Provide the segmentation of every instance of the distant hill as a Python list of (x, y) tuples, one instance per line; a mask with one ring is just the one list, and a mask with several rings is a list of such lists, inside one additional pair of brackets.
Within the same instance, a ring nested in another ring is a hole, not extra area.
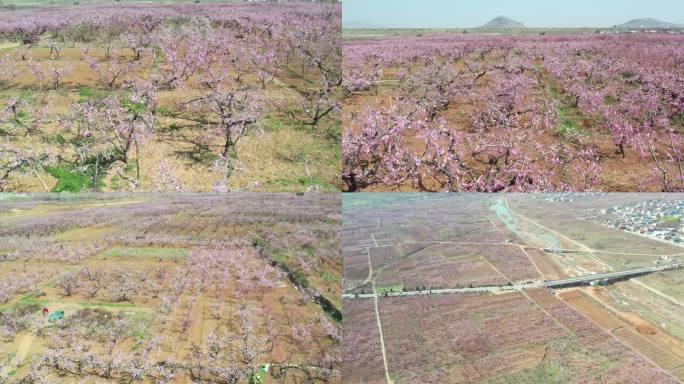
[(638, 19), (634, 19), (622, 24), (616, 25), (615, 28), (624, 29), (650, 29), (654, 28), (657, 29), (680, 28), (684, 28), (684, 25), (671, 23), (651, 18), (642, 18)]
[(385, 27), (378, 25), (374, 24), (365, 22), (354, 21), (350, 21), (343, 24), (343, 27), (349, 29), (382, 29)]
[(525, 28), (525, 25), (522, 23), (503, 16), (500, 16), (493, 19), (486, 24), (479, 28), (498, 29), (506, 29), (521, 28)]

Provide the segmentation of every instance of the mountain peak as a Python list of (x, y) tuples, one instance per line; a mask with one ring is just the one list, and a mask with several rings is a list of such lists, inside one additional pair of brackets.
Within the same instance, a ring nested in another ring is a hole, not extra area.
[(513, 28), (525, 28), (524, 24), (504, 16), (498, 16), (490, 21), (486, 24), (481, 27), (482, 28), (506, 29)]
[(657, 19), (651, 18), (640, 18), (638, 19), (634, 19), (622, 24), (617, 25), (616, 28), (635, 29), (649, 29), (654, 28), (659, 29), (680, 28), (683, 26), (676, 24), (662, 21)]

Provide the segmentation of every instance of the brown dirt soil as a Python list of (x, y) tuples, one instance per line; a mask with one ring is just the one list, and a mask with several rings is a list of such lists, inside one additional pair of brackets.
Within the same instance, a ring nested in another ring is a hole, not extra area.
[(564, 276), (555, 265), (552, 264), (545, 256), (543, 252), (535, 248), (525, 248), (525, 252), (531, 257), (534, 263), (541, 272), (544, 279), (558, 279)]
[[(628, 148), (624, 158), (618, 153), (609, 133), (596, 123), (578, 112), (576, 116), (569, 117), (586, 132), (581, 137), (583, 144), (590, 143), (595, 146), (601, 168), (598, 184), (593, 189), (608, 192), (632, 192), (636, 190), (646, 192), (661, 192), (663, 187), (650, 181), (651, 172), (650, 163), (642, 158), (635, 151)], [(389, 74), (394, 74), (398, 68), (389, 68), (384, 70), (386, 83), (370, 91), (357, 92), (344, 98), (342, 119), (344, 129), (359, 130), (359, 123), (356, 119), (366, 109), (375, 109), (389, 106), (392, 102), (392, 98), (397, 93), (393, 91), (397, 84)], [(404, 192), (420, 190), (439, 191), (440, 181), (427, 177), (421, 184), (409, 180), (399, 185), (372, 185), (362, 190), (368, 192)], [(455, 101), (450, 103), (446, 110), (438, 112), (438, 116), (443, 117), (457, 130), (464, 129), (468, 124), (465, 114), (474, 107)], [(572, 148), (578, 144), (577, 139), (564, 137), (555, 131), (549, 131), (538, 137), (536, 141), (547, 146), (564, 142)], [(559, 172), (558, 179), (569, 182), (578, 177), (573, 170)], [(422, 143), (413, 138), (407, 138), (407, 146), (419, 149)], [(486, 75), (481, 82), (480, 87), (486, 87)], [(454, 68), (459, 69), (457, 64)]]
[[(307, 86), (301, 79), (283, 74), (263, 91), (271, 101), (267, 119), (263, 119), (263, 130), (243, 137), (237, 145), (241, 166), (231, 179), (231, 189), (246, 188), (255, 182), (268, 191), (303, 191), (311, 184), (320, 185), (323, 191), (335, 191), (339, 169), (337, 148), (323, 133), (324, 125), (319, 132), (302, 129), (298, 120), (286, 113), (291, 106), (299, 105), (298, 89)], [(211, 129), (183, 117), (194, 117), (187, 113), (178, 115), (180, 102), (203, 93), (199, 78), (191, 78), (183, 89), (160, 89), (157, 96), (157, 108), (168, 110), (175, 116), (163, 116), (158, 112), (157, 131), (141, 140), (140, 154), (130, 151), (129, 167), (139, 158), (141, 172), (140, 189), (146, 191), (153, 190), (160, 160), (168, 163), (185, 191), (210, 191), (219, 177), (210, 170), (214, 155), (219, 155), (223, 145), (223, 139), (217, 135), (210, 140), (200, 155), (197, 143), (198, 134)], [(119, 87), (122, 81), (138, 77), (148, 77), (152, 66), (156, 66), (149, 54), (141, 58), (131, 72), (123, 75), (112, 90), (106, 89), (83, 58), (82, 46), (69, 46), (62, 49), (59, 56), (50, 57), (50, 49), (40, 46), (29, 49), (26, 58), (33, 58), (38, 65), (72, 66), (73, 71), (62, 78), (58, 90), (41, 88), (26, 61), (22, 60), (17, 48), (4, 50), (15, 56), (19, 74), (0, 91), (0, 105), (7, 98), (25, 93), (36, 102), (46, 102), (49, 106), (49, 118), (41, 127), (43, 134), (52, 136), (61, 132), (59, 118), (68, 111), (71, 105), (85, 98), (81, 94), (82, 88), (99, 96), (120, 96), (127, 92)], [(40, 172), (39, 178), (34, 174), (15, 174), (10, 177), (4, 190), (46, 192), (57, 184), (58, 180), (46, 172)], [(70, 160), (74, 155), (70, 146), (58, 146), (36, 135), (22, 138), (18, 144)], [(103, 176), (106, 184), (104, 191), (130, 189), (129, 183), (112, 173)], [(113, 50), (112, 56), (125, 64), (133, 59), (130, 49), (120, 48)], [(90, 48), (88, 55), (102, 59), (105, 51), (100, 48)], [(135, 179), (134, 171), (128, 169), (124, 173), (127, 178)], [(337, 124), (328, 118), (322, 125)], [(166, 130), (173, 125), (179, 126), (179, 130)], [(243, 81), (257, 81), (248, 75)]]
[(658, 333), (658, 328), (652, 324), (640, 318), (637, 314), (631, 313), (622, 313), (621, 318), (631, 325), (639, 333), (645, 335), (654, 335)]
[(609, 330), (613, 335), (640, 354), (647, 357), (662, 368), (675, 374), (680, 380), (684, 379), (684, 371), (680, 372), (673, 369), (684, 364), (684, 344), (672, 336), (662, 331), (657, 327), (635, 313), (616, 310), (611, 304), (605, 288), (598, 287), (564, 290), (558, 293), (558, 297), (565, 301), (605, 329)]
[(600, 326), (608, 331), (624, 326), (622, 322), (612, 314), (592, 301), (579, 289), (566, 290), (559, 293), (560, 298), (584, 314)]
[[(254, 307), (260, 307), (264, 314), (278, 320), (275, 325), (279, 336), (272, 352), (260, 357), (263, 361), (286, 362), (301, 353), (301, 349), (289, 338), (289, 326), (286, 320), (290, 316), (295, 319), (306, 319), (316, 321), (319, 311), (313, 303), (303, 306), (296, 304), (300, 295), (291, 284), (282, 282), (279, 286), (265, 293), (262, 297), (252, 298), (222, 298), (229, 318), (228, 322), (236, 322), (234, 313), (240, 305), (248, 304)], [(192, 324), (184, 336), (179, 333), (177, 324), (182, 313), (180, 304), (171, 317), (165, 329), (156, 329), (157, 325), (152, 324), (151, 331), (169, 341), (173, 356), (181, 360), (191, 352), (194, 346), (201, 345), (209, 333), (219, 325), (209, 314), (207, 308), (213, 299), (205, 296), (199, 296), (192, 310)], [(48, 285), (51, 276), (46, 274), (42, 289), (46, 293), (37, 299), (41, 306), (47, 306), (51, 311), (64, 310), (67, 317), (84, 308), (94, 305), (104, 305), (109, 311), (151, 315), (158, 304), (158, 299), (148, 297), (135, 299), (130, 306), (116, 307), (117, 303), (88, 299), (80, 292), (68, 297), (63, 296), (56, 288)], [(152, 259), (133, 259), (121, 257), (102, 258), (98, 255), (90, 258), (77, 265), (66, 267), (75, 270), (87, 265), (94, 270), (98, 268), (129, 267), (134, 264), (140, 269), (165, 266), (172, 270), (179, 265), (175, 262)], [(32, 333), (23, 333), (18, 335), (13, 342), (3, 348), (4, 353), (13, 352), (17, 354), (14, 366), (27, 362), (31, 355), (40, 353), (46, 344)], [(65, 271), (65, 264), (59, 263), (49, 266), (42, 262), (24, 263), (24, 270), (40, 272), (45, 268), (56, 270)], [(317, 351), (320, 347), (321, 340), (311, 340), (311, 345), (304, 350)], [(22, 296), (17, 296), (14, 300), (0, 307), (0, 309), (14, 305)], [(20, 373), (29, 368), (27, 364), (19, 367)], [(126, 351), (126, 344), (122, 343), (119, 347)], [(179, 378), (176, 382), (181, 383), (188, 378)], [(227, 281), (226, 287), (234, 286), (232, 282)], [(256, 334), (260, 335), (266, 329), (259, 329)], [(169, 356), (160, 350), (158, 354)], [(41, 313), (36, 313), (36, 317), (40, 318)], [(0, 268), (0, 274), (5, 272)]]

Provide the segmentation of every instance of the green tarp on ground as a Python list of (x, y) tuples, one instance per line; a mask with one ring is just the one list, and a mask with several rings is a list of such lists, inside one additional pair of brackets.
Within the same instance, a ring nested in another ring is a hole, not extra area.
[(48, 321), (51, 322), (55, 322), (60, 319), (64, 317), (64, 311), (59, 310), (59, 311), (52, 312), (48, 317)]
[(269, 373), (268, 372), (270, 368), (270, 363), (268, 364), (261, 364), (259, 370), (251, 374), (249, 381), (250, 384), (262, 384), (263, 382), (263, 375), (267, 373)]

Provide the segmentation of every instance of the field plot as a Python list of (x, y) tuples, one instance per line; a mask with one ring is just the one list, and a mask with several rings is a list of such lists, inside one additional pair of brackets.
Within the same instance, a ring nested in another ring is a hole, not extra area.
[(344, 313), (347, 320), (357, 326), (343, 329), (342, 346), (345, 375), (343, 382), (384, 383), (384, 373), (381, 355), (380, 344), (372, 300), (356, 300), (344, 302)]
[(226, 195), (85, 194), (76, 196), (4, 195), (0, 202), (0, 381), (12, 383), (98, 382), (201, 383), (265, 383), (340, 382), (339, 366), (341, 261), (339, 254), (340, 198), (333, 195), (255, 194), (244, 193)]
[(422, 32), (393, 35), (390, 31), (374, 31), (374, 37), (350, 36), (343, 42), (343, 168), (341, 176), (345, 189), (351, 191), (462, 191), (466, 192), (519, 191), (679, 191), (684, 190), (684, 176), (681, 171), (684, 98), (681, 90), (684, 79), (684, 34), (627, 34), (601, 35), (587, 32), (543, 35), (500, 33), (495, 34)]
[[(587, 210), (649, 200), (655, 195), (568, 194), (517, 194), (509, 195), (461, 194), (384, 199), (380, 193), (343, 195), (342, 250), (344, 265), (342, 380), (346, 382), (409, 383), (636, 383), (644, 381), (675, 384), (684, 381), (684, 340), (681, 326), (684, 316), (679, 282), (683, 275), (675, 245), (595, 224), (586, 216)], [(673, 267), (646, 275), (613, 280), (596, 277), (609, 272), (624, 272), (660, 263), (667, 259)], [(580, 277), (588, 280), (554, 289), (546, 288), (551, 282)], [(610, 240), (611, 247), (597, 246)], [(672, 195), (674, 201), (684, 196)]]
[[(475, 243), (470, 246), (481, 242), (504, 243), (505, 235), (498, 229), (491, 225), (487, 218), (488, 212), (476, 195), (470, 196), (461, 196), (461, 204), (455, 206), (450, 199), (440, 195), (427, 195), (419, 199), (401, 199), (387, 203), (381, 197), (396, 198), (391, 194), (369, 194), (360, 194), (358, 206), (355, 199), (344, 199), (346, 215), (342, 233), (346, 289), (365, 281), (369, 276), (369, 267), (381, 270), (387, 266), (392, 269), (402, 268), (402, 263), (407, 264), (410, 275), (412, 255), (421, 262), (424, 249), (428, 247), (442, 249), (453, 256), (451, 263), (458, 262), (459, 257), (470, 263), (465, 245), (459, 247), (458, 241)], [(387, 273), (387, 279), (401, 285), (394, 273)], [(378, 208), (369, 208), (363, 201), (379, 204)], [(483, 258), (475, 256), (474, 264), (484, 264)], [(482, 215), (465, 215), (466, 212), (476, 212)], [(437, 255), (433, 251), (427, 255)], [(434, 243), (441, 240), (444, 244)]]
[(212, 2), (205, 4), (121, 4), (113, 3), (69, 5), (0, 10), (0, 191), (42, 192), (51, 191), (277, 191), (336, 190), (340, 153), (339, 85), (341, 81), (340, 22), (341, 6), (332, 3), (242, 4), (234, 2)]

